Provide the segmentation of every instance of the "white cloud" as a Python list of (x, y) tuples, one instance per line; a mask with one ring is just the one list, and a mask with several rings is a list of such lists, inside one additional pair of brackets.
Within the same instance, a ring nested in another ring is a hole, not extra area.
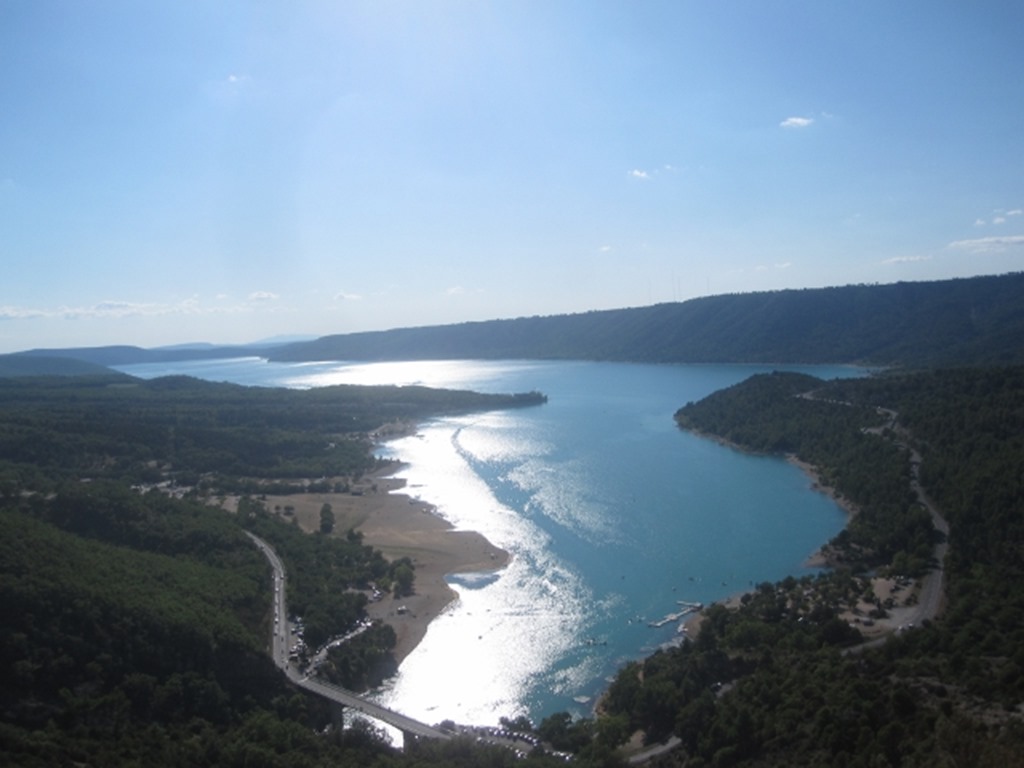
[(902, 256), (890, 258), (882, 261), (881, 264), (889, 264), (912, 263), (916, 262), (929, 261), (932, 257), (928, 255), (912, 255), (910, 256)]
[(0, 306), (0, 320), (14, 320), (29, 319), (49, 316), (45, 311), (28, 308), (6, 305), (8, 306)]
[(231, 73), (203, 83), (203, 92), (205, 97), (215, 104), (223, 108), (229, 108), (237, 106), (253, 91), (254, 83), (248, 75), (236, 73)]
[(191, 310), (193, 306), (191, 302), (186, 306), (107, 300), (95, 304), (78, 307), (61, 307), (52, 314), (68, 319), (89, 318), (105, 318), (103, 319), (148, 316), (159, 316), (171, 314), (182, 314)]
[(278, 300), (279, 296), (271, 292), (265, 291), (256, 291), (248, 294), (248, 300), (256, 302), (265, 302)]
[(341, 291), (337, 293), (333, 297), (335, 301), (358, 301), (363, 299), (362, 295), (349, 293)]
[(783, 128), (804, 128), (809, 126), (815, 121), (811, 118), (796, 116), (791, 116), (782, 121), (779, 125)]
[[(792, 268), (792, 262), (782, 262), (780, 263), (775, 263), (771, 265), (763, 264), (757, 265), (753, 267), (753, 272), (766, 272), (772, 270), (780, 270)], [(742, 268), (739, 272), (743, 272)]]
[(247, 86), (252, 80), (249, 75), (231, 73), (223, 81), (228, 88), (242, 88)]
[(116, 319), (130, 317), (200, 314), (206, 312), (214, 312), (220, 310), (203, 310), (196, 299), (191, 298), (174, 304), (146, 303), (111, 300), (101, 301), (91, 305), (75, 306), (62, 306), (54, 308), (32, 308), (7, 305), (0, 307), (0, 319), (10, 320), (33, 319), (84, 319)]
[(957, 250), (961, 250), (973, 253), (1001, 252), (1011, 248), (1024, 247), (1024, 235), (1016, 235), (1012, 236), (995, 236), (957, 241), (951, 242), (946, 248)]
[(447, 295), (452, 296), (461, 295), (465, 293), (465, 289), (462, 285), (450, 287), (446, 292)]
[(602, 245), (598, 250), (603, 253), (606, 253), (612, 251), (612, 246), (608, 245)]
[(152, 305), (146, 305), (123, 301), (102, 301), (92, 306), (94, 311), (101, 314), (121, 315), (128, 314), (136, 314), (145, 313), (147, 310), (152, 309)]
[[(192, 297), (173, 303), (137, 302), (118, 300), (106, 300), (84, 305), (63, 305), (55, 307), (28, 307), (12, 305), (0, 305), (0, 321), (37, 320), (118, 320), (130, 318), (164, 317), (173, 316), (228, 315), (250, 313), (260, 310), (282, 311), (271, 302), (278, 300), (278, 295), (268, 292), (255, 292), (249, 295), (249, 302), (236, 302), (205, 307), (198, 298)], [(218, 300), (226, 299), (226, 295), (217, 295)]]
[(996, 209), (992, 211), (992, 217), (989, 221), (984, 218), (977, 218), (975, 221), (975, 226), (984, 226), (988, 224), (997, 225), (1006, 223), (1007, 219), (1010, 217), (1020, 216), (1024, 213), (1024, 209), (1014, 209), (1010, 210), (1000, 209)]
[(644, 181), (651, 180), (663, 174), (674, 174), (681, 170), (670, 164), (664, 164), (651, 170), (647, 170), (636, 168), (627, 172), (628, 177)]

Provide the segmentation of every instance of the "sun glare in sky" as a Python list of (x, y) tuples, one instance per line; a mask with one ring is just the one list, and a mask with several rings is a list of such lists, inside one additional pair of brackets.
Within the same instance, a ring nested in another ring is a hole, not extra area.
[(40, 347), (254, 341), (283, 334), (314, 335), (643, 305), (710, 294), (992, 274), (1024, 267), (1024, 56), (1019, 38), (1024, 10), (1018, 3), (850, 2), (594, 2), (590, 0), (146, 3), (0, 0), (0, 352)]

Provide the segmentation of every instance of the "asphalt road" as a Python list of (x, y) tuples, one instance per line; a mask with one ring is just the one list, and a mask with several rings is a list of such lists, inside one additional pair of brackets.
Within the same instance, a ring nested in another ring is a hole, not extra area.
[(271, 651), (274, 662), (295, 685), (346, 707), (350, 707), (368, 716), (389, 724), (406, 734), (437, 739), (450, 739), (450, 734), (372, 702), (351, 691), (316, 678), (305, 676), (288, 658), (291, 629), (286, 608), (286, 574), (283, 563), (269, 544), (257, 536), (246, 533), (261, 550), (272, 566), (274, 586), (274, 620)]

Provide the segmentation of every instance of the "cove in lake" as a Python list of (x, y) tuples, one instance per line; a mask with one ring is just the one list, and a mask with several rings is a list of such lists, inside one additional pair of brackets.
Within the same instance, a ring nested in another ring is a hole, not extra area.
[[(457, 575), (449, 579), (460, 598), (432, 622), (425, 638), (378, 695), (382, 703), (430, 723), (448, 719), (467, 724), (495, 724), (500, 716), (527, 715), (535, 721), (559, 710), (585, 715), (618, 668), (678, 639), (676, 621), (654, 629), (648, 624), (680, 610), (677, 600), (709, 604), (761, 582), (806, 574), (805, 559), (843, 527), (846, 516), (828, 496), (812, 491), (809, 477), (781, 459), (748, 455), (678, 429), (671, 416), (680, 406), (773, 367), (733, 365), (649, 365), (581, 362), (470, 361), (358, 364), (272, 364), (255, 359), (129, 366), (120, 370), (144, 377), (174, 373), (252, 384), (309, 387), (340, 383), (419, 384), (493, 392), (542, 391), (550, 397), (544, 406), (431, 420), (413, 435), (380, 446), (381, 453), (401, 460), (406, 492), (429, 503), (457, 529), (476, 530), (513, 555), (509, 566), (496, 573)], [(829, 378), (862, 375), (862, 370), (848, 367), (774, 366)]]

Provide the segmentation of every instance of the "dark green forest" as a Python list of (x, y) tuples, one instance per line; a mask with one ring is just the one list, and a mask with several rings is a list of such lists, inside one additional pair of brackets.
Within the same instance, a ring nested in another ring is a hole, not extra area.
[(140, 484), (167, 481), (209, 492), (267, 491), (273, 481), (286, 493), (290, 483), (311, 478), (359, 475), (373, 469), (377, 462), (371, 454), (367, 434), (391, 422), (414, 422), (429, 415), (539, 404), (545, 400), (542, 394), (492, 395), (415, 387), (379, 386), (335, 386), (302, 391), (208, 382), (182, 376), (145, 380), (114, 374), (89, 377), (0, 377), (0, 494), (15, 487), (46, 490), (72, 478), (106, 478)]

